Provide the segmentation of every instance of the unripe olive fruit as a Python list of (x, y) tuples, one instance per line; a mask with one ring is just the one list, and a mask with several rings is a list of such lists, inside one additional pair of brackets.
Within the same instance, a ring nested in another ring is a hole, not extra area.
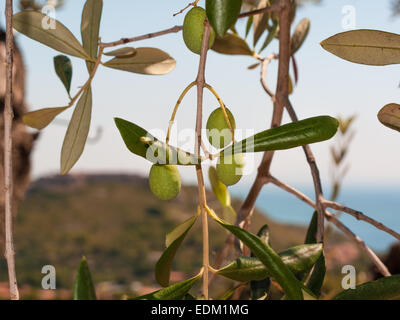
[(151, 168), (149, 176), (149, 182), (150, 188), (153, 193), (157, 197), (162, 200), (171, 200), (177, 196), (181, 188), (181, 183), (179, 171), (175, 165), (164, 165), (154, 164)]
[[(207, 122), (206, 126), (207, 132), (207, 136), (210, 144), (217, 148), (222, 148), (231, 143), (232, 141), (232, 134), (227, 122), (224, 116), (223, 110), (220, 108), (216, 108), (210, 115)], [(236, 125), (235, 120), (232, 114), (229, 109), (225, 108), (231, 125), (233, 130), (236, 130)]]
[[(183, 33), (182, 31), (184, 41), (188, 49), (197, 54), (201, 54), (202, 43), (204, 31), (204, 22), (206, 18), (206, 12), (203, 8), (199, 7), (194, 7), (186, 14), (183, 25)], [(212, 27), (210, 31), (209, 44), (209, 48), (211, 48), (214, 42), (215, 38), (215, 33)]]
[(235, 155), (221, 156), (217, 164), (216, 168), (218, 177), (221, 182), (228, 186), (236, 184), (241, 178), (244, 165), (244, 158), (243, 154), (233, 154)]

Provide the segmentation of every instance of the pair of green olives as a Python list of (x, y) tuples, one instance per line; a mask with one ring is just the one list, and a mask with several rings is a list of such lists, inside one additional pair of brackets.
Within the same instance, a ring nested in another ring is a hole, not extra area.
[[(236, 128), (236, 123), (233, 115), (229, 109), (225, 108), (231, 127), (231, 129), (227, 122), (222, 108), (217, 108), (209, 116), (206, 126), (208, 139), (211, 145), (218, 149), (225, 147), (232, 142), (232, 128), (233, 132)], [(229, 186), (236, 184), (241, 178), (244, 165), (244, 158), (243, 154), (234, 154), (232, 155), (222, 155), (219, 159), (216, 167), (217, 175), (220, 181), (226, 185)]]

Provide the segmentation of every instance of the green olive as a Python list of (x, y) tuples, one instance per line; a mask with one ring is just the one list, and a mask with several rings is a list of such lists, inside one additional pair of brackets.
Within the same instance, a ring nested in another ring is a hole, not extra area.
[[(199, 7), (193, 7), (186, 15), (184, 20), (183, 29), (183, 33), (182, 31), (184, 41), (188, 49), (197, 54), (201, 54), (202, 43), (204, 31), (204, 22), (206, 18), (206, 12), (203, 8)], [(211, 28), (209, 40), (209, 48), (211, 48), (214, 42), (215, 38), (215, 31)]]
[[(216, 108), (210, 115), (207, 122), (206, 126), (207, 132), (207, 136), (210, 144), (217, 148), (222, 148), (226, 146), (232, 142), (232, 134), (224, 116), (223, 110), (220, 108)], [(236, 125), (235, 120), (232, 114), (229, 109), (225, 108), (231, 125), (233, 130), (236, 130)]]
[(244, 158), (243, 154), (233, 154), (235, 155), (221, 156), (217, 164), (216, 168), (218, 177), (221, 182), (228, 186), (234, 185), (234, 184), (238, 183), (241, 178), (244, 165)]
[(149, 182), (150, 188), (154, 195), (163, 200), (171, 200), (177, 196), (181, 188), (181, 183), (179, 171), (175, 165), (160, 165), (156, 164), (151, 167), (149, 178)]

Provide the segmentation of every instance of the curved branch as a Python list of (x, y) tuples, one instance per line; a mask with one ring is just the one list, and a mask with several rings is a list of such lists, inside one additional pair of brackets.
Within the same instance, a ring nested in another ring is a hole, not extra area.
[[(349, 237), (359, 244), (369, 257), (381, 273), (385, 276), (389, 276), (391, 275), (389, 271), (382, 261), (377, 256), (365, 243), (362, 239), (355, 234), (347, 227), (342, 223), (331, 213), (325, 210), (324, 209), (324, 214), (327, 220), (332, 223)], [(270, 182), (282, 189), (295, 196), (302, 201), (308, 204), (312, 207), (316, 209), (317, 204), (304, 194), (294, 188), (275, 178), (271, 176), (270, 178)]]

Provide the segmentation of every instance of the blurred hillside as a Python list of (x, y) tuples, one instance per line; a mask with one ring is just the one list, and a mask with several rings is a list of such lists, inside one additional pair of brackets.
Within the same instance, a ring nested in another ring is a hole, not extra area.
[[(127, 288), (132, 292), (145, 292), (155, 287), (153, 269), (164, 248), (165, 234), (175, 226), (195, 213), (197, 198), (197, 189), (193, 186), (183, 187), (177, 199), (167, 202), (158, 200), (150, 192), (147, 179), (133, 175), (83, 175), (53, 176), (40, 179), (32, 184), (20, 208), (15, 227), (16, 259), (19, 284), (28, 288), (40, 290), (42, 277), (41, 270), (44, 265), (54, 265), (57, 272), (57, 289), (68, 289), (72, 287), (75, 271), (83, 254), (88, 259), (98, 291), (126, 292)], [(174, 282), (196, 273), (201, 265), (201, 227), (199, 219), (184, 242), (176, 257), (172, 275)], [(303, 242), (306, 231), (305, 227), (278, 224), (256, 210), (252, 225), (252, 231), (256, 232), (266, 222), (271, 228), (271, 242), (274, 249), (278, 251)], [(330, 245), (339, 244), (331, 249), (336, 251), (335, 256), (340, 261), (350, 258), (359, 259), (358, 250), (351, 244), (340, 245), (343, 239), (335, 233), (330, 239)], [(228, 235), (215, 222), (210, 222), (211, 249), (214, 256)], [(0, 266), (0, 282), (8, 281), (4, 258)], [(209, 205), (218, 211), (220, 208), (214, 196), (208, 192)], [(234, 201), (234, 207), (241, 205)], [(68, 297), (68, 291), (61, 297)]]

